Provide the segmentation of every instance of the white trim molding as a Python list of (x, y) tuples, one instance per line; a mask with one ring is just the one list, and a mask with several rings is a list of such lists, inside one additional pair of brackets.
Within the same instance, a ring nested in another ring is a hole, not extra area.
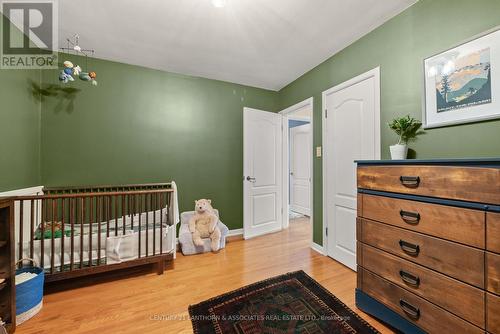
[(241, 229), (235, 229), (229, 230), (229, 231), (227, 235), (227, 237), (229, 237), (243, 235), (243, 228), (239, 228)]
[(35, 186), (33, 187), (25, 188), (8, 191), (4, 192), (0, 192), (0, 197), (22, 196), (39, 195), (43, 194), (43, 186)]
[(312, 115), (311, 117), (295, 116), (294, 117), (293, 115), (288, 117), (288, 120), (301, 121), (311, 122), (312, 120)]
[(325, 251), (324, 252), (324, 247), (314, 242), (312, 242), (311, 245), (311, 249), (312, 249), (317, 252), (321, 254), (322, 255), (326, 256), (327, 255)]
[[(313, 97), (311, 97), (307, 99), (291, 106), (279, 112), (280, 114), (285, 115), (293, 113), (306, 107), (309, 106), (310, 106), (312, 110), (313, 107)], [(313, 114), (313, 113), (311, 109), (311, 119)]]
[[(289, 107), (279, 112), (283, 117), (283, 128), (288, 130), (288, 119), (296, 119), (307, 120), (304, 118), (293, 116), (294, 113), (304, 108), (309, 107), (311, 110), (311, 116), (308, 120), (311, 125), (311, 150), (312, 154), (310, 158), (310, 176), (311, 180), (310, 185), (310, 216), (309, 216), (311, 227), (311, 243), (312, 239), (314, 224), (313, 214), (314, 208), (314, 156), (315, 152), (314, 145), (314, 124), (313, 120), (314, 110), (314, 98), (311, 97), (307, 99)], [(288, 131), (283, 131), (283, 207), (284, 211), (283, 224), (283, 229), (289, 228), (289, 146), (289, 135)]]

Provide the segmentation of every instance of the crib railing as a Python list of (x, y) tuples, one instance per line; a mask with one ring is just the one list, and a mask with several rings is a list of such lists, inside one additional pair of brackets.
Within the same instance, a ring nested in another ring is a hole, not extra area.
[(33, 258), (46, 271), (46, 281), (52, 281), (149, 263), (158, 263), (158, 272), (163, 272), (165, 260), (172, 259), (175, 253), (175, 229), (173, 201), (174, 191), (169, 183), (162, 184), (143, 184), (137, 185), (45, 188), (43, 195), (22, 196), (11, 198), (15, 205), (14, 215), (15, 229), (15, 255), (16, 261), (23, 258)]

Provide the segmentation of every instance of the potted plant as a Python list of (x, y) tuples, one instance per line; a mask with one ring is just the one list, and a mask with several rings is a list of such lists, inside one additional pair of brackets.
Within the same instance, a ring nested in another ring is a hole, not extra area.
[(394, 145), (390, 146), (391, 159), (396, 160), (401, 160), (406, 159), (408, 151), (408, 142), (416, 140), (417, 136), (423, 134), (425, 131), (421, 130), (422, 124), (420, 121), (413, 118), (408, 115), (408, 116), (396, 118), (391, 121), (388, 125), (399, 137), (398, 143)]

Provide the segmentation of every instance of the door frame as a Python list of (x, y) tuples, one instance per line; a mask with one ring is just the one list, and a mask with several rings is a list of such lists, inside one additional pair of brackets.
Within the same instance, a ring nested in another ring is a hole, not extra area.
[(322, 92), (322, 184), (323, 188), (322, 192), (323, 198), (322, 205), (323, 219), (322, 223), (323, 239), (323, 253), (328, 256), (328, 237), (326, 231), (328, 224), (327, 195), (328, 175), (329, 175), (327, 163), (328, 147), (326, 137), (328, 129), (326, 119), (326, 100), (327, 96), (361, 82), (370, 78), (375, 78), (375, 133), (376, 159), (380, 159), (381, 155), (380, 101), (380, 66), (373, 69)]
[[(313, 169), (314, 149), (314, 101), (313, 96), (307, 99), (293, 105), (279, 112), (283, 116), (283, 129), (288, 129), (288, 119), (295, 119), (300, 120), (300, 117), (294, 117), (290, 115), (301, 109), (309, 106), (311, 109), (311, 116), (309, 120), (311, 125), (311, 154), (309, 162), (310, 164), (310, 176), (311, 180), (310, 185), (310, 203), (311, 247), (313, 247), (313, 230), (314, 222), (313, 218), (314, 210), (314, 173)], [(283, 229), (289, 228), (289, 170), (290, 166), (289, 155), (289, 131), (284, 130), (283, 133), (283, 191), (283, 206), (284, 210), (283, 219)]]

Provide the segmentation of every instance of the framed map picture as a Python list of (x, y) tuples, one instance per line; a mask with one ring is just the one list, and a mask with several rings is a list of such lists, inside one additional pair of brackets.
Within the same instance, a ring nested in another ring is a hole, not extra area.
[(496, 118), (500, 118), (500, 26), (454, 48), (428, 58), (424, 60), (425, 91), (424, 98), (424, 128), (431, 128), (478, 121)]

